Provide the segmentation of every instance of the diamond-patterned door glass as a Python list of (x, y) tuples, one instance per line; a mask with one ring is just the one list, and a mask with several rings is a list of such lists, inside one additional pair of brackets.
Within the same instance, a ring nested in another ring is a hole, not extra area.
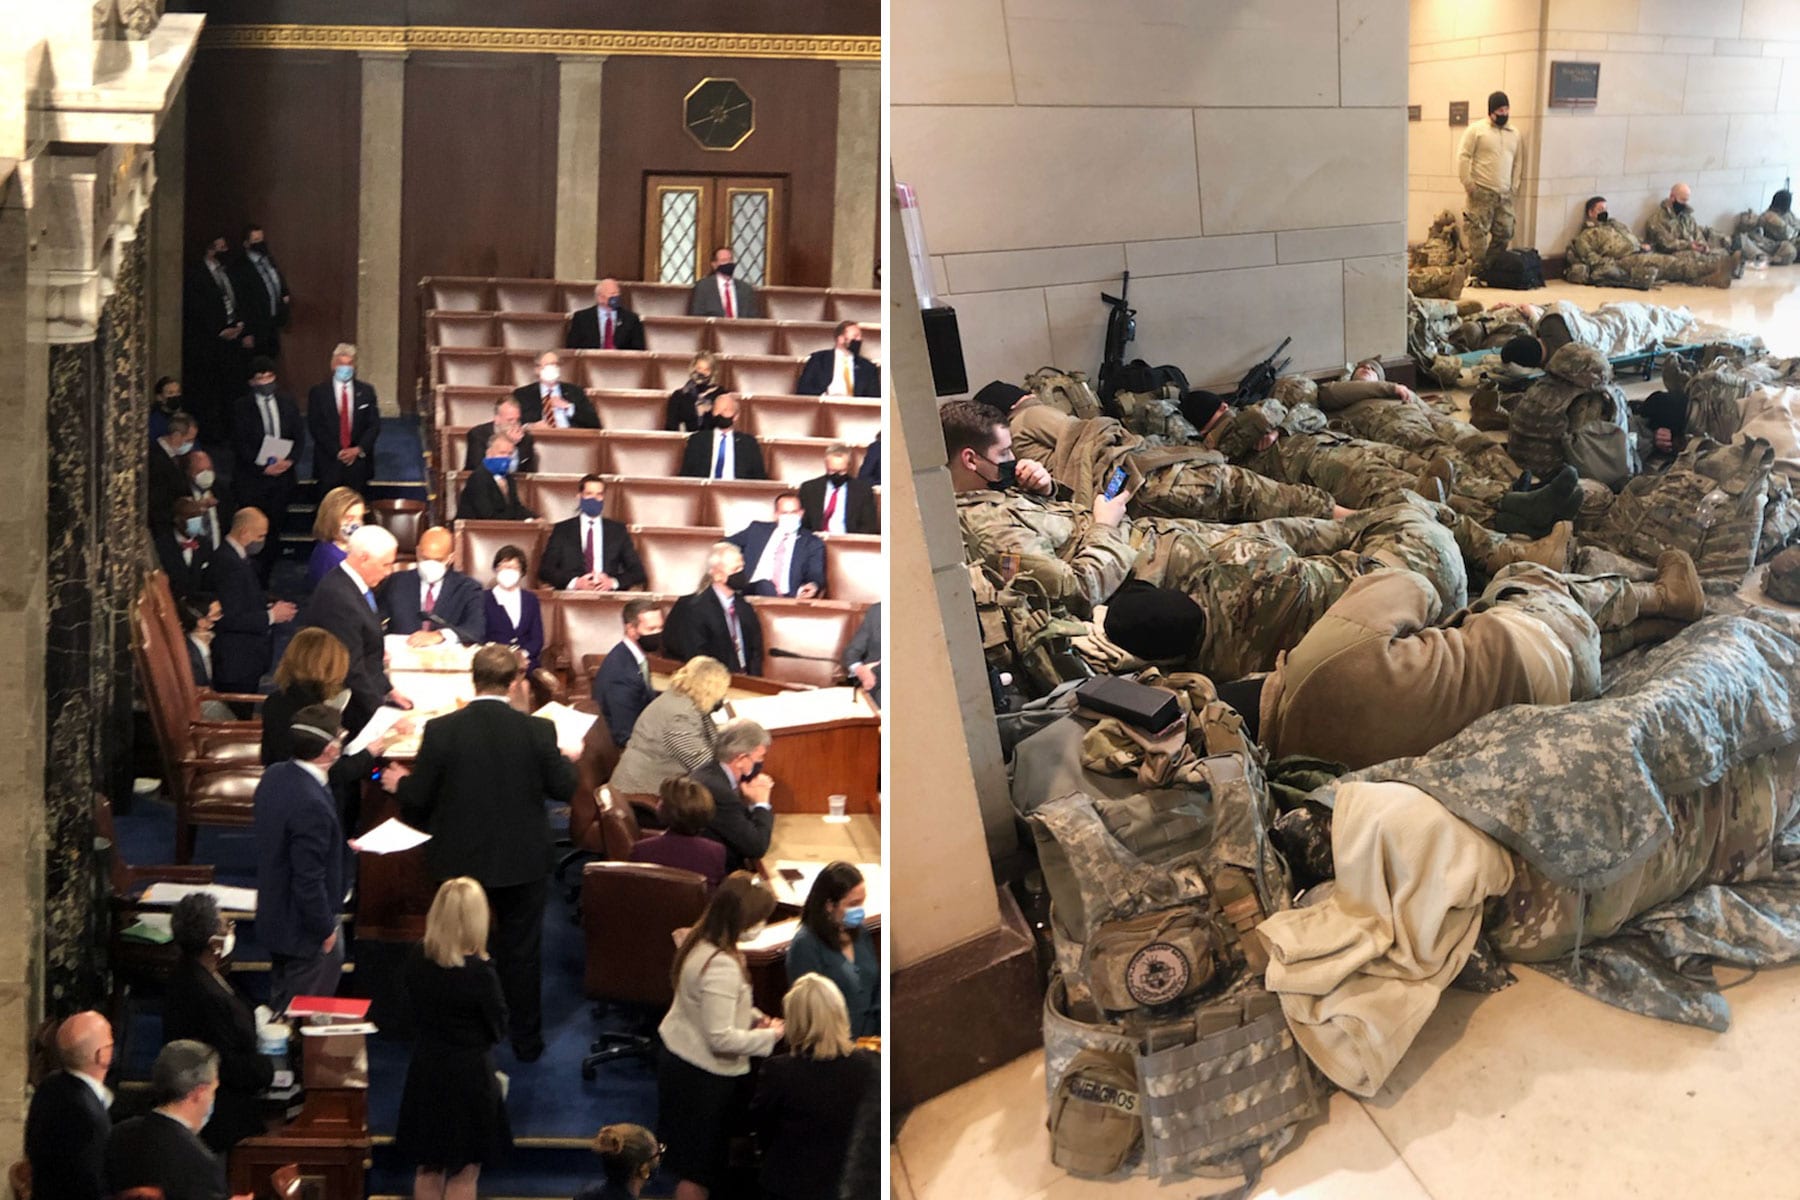
[(732, 191), (730, 198), (730, 243), (738, 263), (736, 277), (756, 287), (765, 286), (768, 266), (771, 205), (771, 195), (767, 191)]
[(699, 191), (670, 189), (660, 193), (660, 229), (658, 282), (692, 284), (696, 278), (698, 252), (700, 197)]

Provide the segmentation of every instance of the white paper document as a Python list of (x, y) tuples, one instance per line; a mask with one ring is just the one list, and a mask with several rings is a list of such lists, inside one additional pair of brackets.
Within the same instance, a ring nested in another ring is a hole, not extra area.
[(287, 459), (294, 447), (294, 440), (265, 436), (257, 453), (256, 462), (265, 467), (275, 460)]
[(378, 738), (389, 732), (396, 723), (409, 715), (406, 711), (390, 705), (383, 705), (377, 709), (355, 739), (351, 741), (345, 749), (344, 754), (357, 754), (367, 749)]
[(430, 840), (431, 835), (408, 825), (395, 818), (391, 818), (350, 843), (354, 849), (362, 853), (383, 855), (412, 849)]
[(212, 895), (222, 911), (249, 913), (254, 914), (257, 906), (257, 893), (255, 889), (222, 885), (199, 885), (158, 882), (152, 884), (141, 897), (141, 903), (173, 905), (189, 894), (198, 892)]
[(564, 704), (551, 702), (536, 710), (533, 715), (550, 720), (556, 728), (556, 739), (559, 747), (579, 748), (598, 718), (597, 714), (584, 713)]

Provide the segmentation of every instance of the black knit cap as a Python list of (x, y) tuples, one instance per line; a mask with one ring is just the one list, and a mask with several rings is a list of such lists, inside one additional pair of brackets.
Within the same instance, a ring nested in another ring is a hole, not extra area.
[(1195, 652), (1205, 631), (1205, 615), (1203, 609), (1187, 595), (1177, 590), (1158, 587), (1142, 580), (1129, 580), (1109, 600), (1104, 623), (1105, 635), (1116, 645), (1137, 657), (1152, 662), (1188, 659)]
[(246, 379), (264, 373), (275, 374), (276, 368), (272, 359), (266, 356), (260, 356), (251, 357), (248, 363)]
[(1529, 335), (1521, 335), (1508, 341), (1502, 349), (1501, 358), (1504, 363), (1535, 369), (1543, 367), (1543, 343), (1536, 337)]
[(1488, 96), (1487, 110), (1490, 114), (1499, 108), (1504, 107), (1510, 108), (1509, 100), (1505, 91), (1494, 91)]
[(1183, 394), (1178, 406), (1183, 416), (1198, 430), (1203, 430), (1218, 410), (1228, 402), (1224, 397), (1214, 392), (1203, 390), (1192, 390)]
[(995, 409), (1003, 414), (1009, 414), (1018, 401), (1032, 393), (1019, 386), (999, 380), (993, 380), (973, 395), (973, 402)]

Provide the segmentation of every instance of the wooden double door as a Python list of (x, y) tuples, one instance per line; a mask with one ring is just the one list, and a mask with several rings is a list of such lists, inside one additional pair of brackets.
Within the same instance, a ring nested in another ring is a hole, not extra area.
[(708, 272), (716, 247), (730, 245), (738, 263), (736, 277), (758, 288), (785, 282), (783, 249), (786, 176), (715, 176), (684, 174), (654, 174), (646, 177), (644, 236), (644, 276), (647, 281), (691, 284)]

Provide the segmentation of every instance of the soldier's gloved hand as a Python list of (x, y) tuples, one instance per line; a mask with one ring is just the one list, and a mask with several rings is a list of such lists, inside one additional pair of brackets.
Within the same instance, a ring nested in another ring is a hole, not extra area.
[(1117, 495), (1110, 499), (1102, 495), (1096, 495), (1093, 505), (1093, 513), (1096, 523), (1109, 527), (1117, 527), (1124, 518), (1127, 503), (1131, 495), (1130, 491), (1122, 491)]
[(1029, 459), (1019, 459), (1016, 464), (1015, 479), (1017, 486), (1024, 491), (1042, 495), (1054, 494), (1055, 484), (1048, 470), (1039, 462)]

